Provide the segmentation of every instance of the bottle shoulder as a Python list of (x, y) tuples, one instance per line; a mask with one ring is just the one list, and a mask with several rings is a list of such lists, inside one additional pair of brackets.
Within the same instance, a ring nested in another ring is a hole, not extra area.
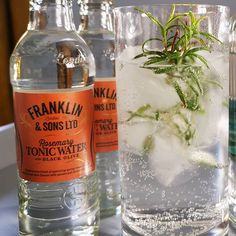
[(38, 53), (41, 51), (45, 51), (51, 52), (51, 51), (56, 49), (62, 45), (66, 45), (72, 49), (73, 48), (78, 48), (83, 49), (83, 52), (88, 55), (92, 53), (91, 52), (87, 44), (86, 44), (84, 40), (77, 32), (73, 31), (31, 31), (29, 30), (24, 33), (16, 45), (13, 51), (13, 54), (17, 54), (24, 55)]
[(28, 67), (37, 60), (44, 65), (49, 65), (56, 64), (60, 61), (64, 60), (65, 62), (69, 61), (73, 58), (79, 63), (87, 64), (91, 67), (95, 67), (94, 57), (89, 47), (82, 37), (77, 34), (77, 33), (72, 31), (70, 32), (41, 31), (27, 31), (21, 38), (17, 44), (11, 55), (10, 62), (11, 64), (20, 59), (28, 62)]
[[(87, 85), (92, 84), (92, 79), (95, 74), (95, 60), (93, 55), (87, 44), (85, 42), (76, 32), (66, 32), (44, 31), (27, 31), (19, 41), (11, 55), (10, 62), (10, 69), (11, 79), (15, 84), (15, 86), (34, 86), (42, 88), (45, 88), (44, 84), (50, 84), (53, 88), (57, 87), (58, 79), (63, 80), (66, 84), (69, 78), (72, 87), (75, 86), (79, 86), (83, 83)], [(82, 82), (86, 80), (86, 83)]]

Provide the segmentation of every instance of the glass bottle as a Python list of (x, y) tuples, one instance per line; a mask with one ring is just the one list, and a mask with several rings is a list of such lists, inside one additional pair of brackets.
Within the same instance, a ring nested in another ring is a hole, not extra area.
[(229, 178), (229, 191), (230, 193), (229, 202), (230, 218), (231, 224), (236, 230), (236, 15), (231, 16), (230, 29), (230, 71), (229, 76), (230, 74), (229, 95), (229, 155), (230, 159)]
[(12, 54), (10, 61), (11, 82), (13, 89), (17, 149), (18, 185), (19, 197), (19, 235), (53, 235), (57, 236), (72, 235), (97, 235), (99, 222), (99, 207), (97, 181), (95, 170), (95, 157), (93, 144), (93, 81), (95, 70), (94, 57), (82, 38), (76, 33), (72, 13), (72, 0), (30, 0), (28, 29), (17, 44)]
[(114, 44), (113, 21), (112, 7), (114, 1), (110, 0), (80, 0), (78, 1), (80, 8), (80, 19), (79, 34), (83, 37), (90, 48), (95, 58), (96, 70), (94, 97), (94, 126), (95, 144), (97, 171), (99, 182), (100, 202), (101, 216), (104, 217), (120, 213), (120, 192), (118, 160), (118, 146), (117, 123), (116, 100), (115, 62), (114, 59)]

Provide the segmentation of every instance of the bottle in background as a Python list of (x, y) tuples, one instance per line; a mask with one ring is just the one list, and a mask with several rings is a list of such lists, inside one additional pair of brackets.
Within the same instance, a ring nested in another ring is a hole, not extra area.
[(94, 123), (95, 145), (97, 170), (99, 182), (101, 216), (104, 217), (120, 213), (120, 191), (118, 159), (117, 111), (116, 110), (116, 89), (115, 72), (114, 49), (113, 17), (112, 12), (113, 0), (80, 0), (78, 1), (80, 8), (80, 19), (79, 34), (83, 37), (90, 48), (95, 58), (96, 70), (96, 75), (94, 85)]
[(229, 178), (229, 191), (230, 193), (229, 202), (230, 218), (231, 224), (236, 230), (236, 15), (231, 16), (230, 33), (230, 64), (229, 97), (229, 155), (230, 159)]
[(10, 61), (11, 81), (13, 89), (14, 99), (15, 124), (16, 132), (19, 199), (19, 235), (28, 235), (61, 236), (68, 235), (98, 235), (99, 207), (97, 181), (95, 170), (95, 155), (93, 147), (93, 80), (95, 72), (94, 58), (88, 47), (76, 32), (73, 21), (71, 0), (30, 0), (29, 22), (27, 31), (22, 37), (14, 50)]

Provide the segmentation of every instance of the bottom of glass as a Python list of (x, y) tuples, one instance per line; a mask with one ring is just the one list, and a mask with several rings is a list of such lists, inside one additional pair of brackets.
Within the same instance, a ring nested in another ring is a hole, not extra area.
[(223, 236), (228, 235), (229, 226), (228, 217), (227, 211), (216, 209), (212, 210), (208, 209), (196, 209), (191, 208), (187, 209), (182, 209), (180, 210), (174, 209), (170, 211), (164, 211), (160, 212), (154, 211), (140, 213), (128, 212), (126, 210), (122, 216), (122, 236), (165, 236), (170, 235), (193, 236), (199, 235), (204, 236)]
[[(136, 232), (131, 229), (126, 225), (122, 223), (122, 229), (121, 236), (159, 236), (175, 235), (194, 236), (198, 235), (205, 236), (226, 236), (228, 235), (229, 227), (227, 222), (224, 222), (222, 223), (213, 229), (210, 230), (204, 233), (201, 233), (197, 234), (193, 232), (194, 233), (190, 233), (182, 231), (181, 235), (180, 233), (176, 234), (175, 232), (171, 233), (165, 233), (157, 234), (159, 233), (151, 234), (140, 234)], [(232, 230), (230, 231), (235, 233), (231, 235), (235, 235), (236, 231)]]

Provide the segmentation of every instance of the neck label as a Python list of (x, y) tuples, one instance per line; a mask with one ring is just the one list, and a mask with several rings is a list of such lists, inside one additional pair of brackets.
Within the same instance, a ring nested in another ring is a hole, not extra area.
[(117, 122), (117, 108), (116, 85), (116, 80), (108, 81), (95, 81), (94, 86), (94, 123), (95, 145), (95, 151), (99, 153), (103, 152), (118, 151), (118, 145)]

